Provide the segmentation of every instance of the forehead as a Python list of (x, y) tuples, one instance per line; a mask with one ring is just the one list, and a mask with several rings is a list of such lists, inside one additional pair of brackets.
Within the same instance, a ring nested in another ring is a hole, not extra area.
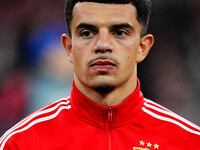
[(136, 18), (137, 14), (136, 8), (131, 4), (107, 4), (91, 2), (79, 2), (74, 6), (73, 13), (72, 26), (76, 26), (77, 24), (84, 23), (88, 23), (96, 25), (110, 25), (122, 23), (128, 23), (131, 25), (139, 25), (139, 24)]

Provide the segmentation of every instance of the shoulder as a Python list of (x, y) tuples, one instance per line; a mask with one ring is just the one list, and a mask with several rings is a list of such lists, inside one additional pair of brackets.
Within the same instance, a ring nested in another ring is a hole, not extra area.
[(200, 127), (196, 125), (184, 118), (180, 116), (168, 109), (148, 99), (143, 99), (145, 100), (144, 105), (144, 107), (142, 109), (144, 112), (152, 118), (154, 118), (160, 122), (167, 124), (168, 127), (171, 127), (175, 129), (181, 129), (179, 130), (183, 132), (184, 130), (187, 133), (191, 133), (200, 137)]
[(29, 130), (36, 125), (40, 124), (40, 123), (49, 121), (55, 118), (60, 114), (62, 110), (68, 110), (71, 108), (70, 101), (70, 96), (63, 98), (56, 101), (46, 106), (31, 114), (22, 120), (6, 132), (5, 133), (0, 139), (0, 150), (3, 150), (6, 144), (9, 140), (9, 139), (13, 139), (13, 135), (14, 136), (19, 133), (21, 133), (25, 131)]

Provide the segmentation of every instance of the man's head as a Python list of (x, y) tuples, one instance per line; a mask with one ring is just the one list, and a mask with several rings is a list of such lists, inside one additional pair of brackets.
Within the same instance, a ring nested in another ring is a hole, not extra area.
[(148, 34), (141, 36), (141, 32), (143, 25), (138, 20), (137, 10), (135, 6), (130, 3), (124, 4), (118, 4), (108, 3), (110, 4), (91, 2), (79, 2), (74, 5), (73, 12), (73, 17), (70, 24), (71, 36), (70, 38), (67, 34), (62, 34), (62, 43), (69, 57), (69, 61), (73, 64), (75, 73), (74, 80), (78, 89), (91, 99), (98, 99), (94, 96), (95, 94), (107, 97), (107, 96), (114, 92), (121, 93), (120, 96), (125, 97), (131, 93), (136, 88), (137, 74), (137, 63), (141, 62), (147, 55), (152, 45), (154, 40), (152, 35)]
[(130, 3), (136, 7), (137, 13), (137, 18), (138, 22), (142, 25), (141, 32), (141, 37), (145, 35), (146, 34), (148, 25), (151, 12), (151, 4), (150, 0), (66, 0), (65, 9), (65, 17), (67, 24), (68, 30), (71, 37), (71, 28), (70, 30), (71, 23), (73, 16), (73, 9), (76, 3), (81, 2), (93, 2), (109, 4), (128, 4)]

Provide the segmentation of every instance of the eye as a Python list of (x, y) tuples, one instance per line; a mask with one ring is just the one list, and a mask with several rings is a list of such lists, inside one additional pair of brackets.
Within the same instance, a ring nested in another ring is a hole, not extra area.
[(91, 38), (95, 35), (93, 31), (89, 30), (83, 30), (80, 34), (80, 36), (83, 38), (87, 38), (85, 39), (90, 38)]
[(128, 36), (128, 32), (126, 30), (120, 29), (118, 29), (114, 31), (113, 34), (117, 37), (123, 38)]

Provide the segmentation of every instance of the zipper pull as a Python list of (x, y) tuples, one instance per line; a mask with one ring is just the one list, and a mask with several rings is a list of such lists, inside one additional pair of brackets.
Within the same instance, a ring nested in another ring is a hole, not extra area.
[(112, 119), (113, 115), (113, 111), (112, 107), (109, 107), (108, 110), (108, 122), (112, 122), (113, 118)]

